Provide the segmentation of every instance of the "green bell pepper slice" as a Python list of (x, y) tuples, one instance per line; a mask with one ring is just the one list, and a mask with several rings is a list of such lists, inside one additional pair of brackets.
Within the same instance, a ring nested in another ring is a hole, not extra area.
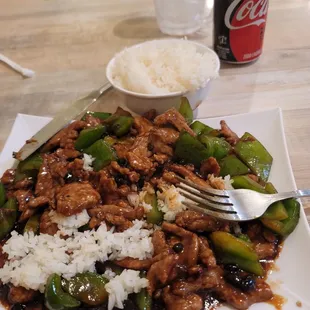
[(35, 235), (38, 234), (40, 224), (40, 220), (41, 214), (37, 213), (37, 214), (32, 215), (28, 220), (24, 228), (24, 233), (26, 232), (30, 232), (30, 231), (34, 232)]
[(147, 193), (144, 197), (144, 202), (152, 206), (152, 209), (148, 212), (146, 217), (148, 223), (155, 224), (159, 225), (163, 220), (163, 212), (158, 209), (158, 207), (157, 198), (155, 193), (153, 194)]
[(214, 131), (214, 129), (203, 123), (199, 121), (196, 121), (190, 125), (190, 128), (195, 132), (197, 136), (201, 134), (207, 134), (207, 136), (210, 132)]
[(176, 140), (175, 150), (174, 154), (177, 159), (182, 160), (187, 163), (191, 163), (198, 167), (200, 166), (202, 161), (210, 157), (208, 150), (205, 147), (197, 138), (192, 136), (187, 132), (186, 131), (182, 131), (177, 141)]
[(4, 238), (14, 227), (17, 217), (18, 208), (16, 199), (14, 198), (9, 198), (5, 204), (0, 208), (0, 240)]
[(281, 221), (277, 220), (273, 220), (264, 218), (261, 219), (262, 224), (266, 227), (283, 237), (286, 237), (293, 232), (297, 225), (299, 221), (300, 215), (300, 203), (295, 199), (288, 199), (283, 201), (283, 203), (288, 215), (287, 219)]
[(181, 102), (179, 108), (179, 112), (184, 118), (188, 124), (191, 124), (193, 121), (193, 111), (187, 98), (185, 97), (181, 97)]
[(256, 261), (252, 261), (239, 257), (237, 257), (225, 254), (226, 255), (222, 257), (221, 262), (224, 264), (235, 264), (239, 266), (239, 268), (240, 268), (246, 271), (254, 274), (258, 276), (264, 276), (265, 272), (261, 264), (258, 260)]
[(76, 275), (69, 280), (63, 280), (62, 285), (63, 289), (73, 297), (78, 300), (88, 305), (95, 306), (101, 305), (108, 300), (108, 294), (104, 286), (108, 283), (108, 279), (98, 274), (90, 272), (81, 273)]
[(247, 189), (255, 191), (261, 193), (266, 193), (266, 191), (264, 187), (263, 186), (256, 182), (246, 175), (241, 175), (243, 176), (235, 176), (231, 178), (233, 181), (232, 185), (234, 188), (235, 189)]
[(63, 291), (61, 284), (61, 278), (60, 276), (56, 274), (52, 274), (48, 279), (46, 285), (45, 292), (44, 297), (45, 295), (45, 306), (50, 310), (64, 310), (67, 308), (74, 308), (79, 307), (81, 303), (67, 293)]
[(242, 269), (260, 276), (264, 275), (264, 270), (259, 261), (258, 257), (256, 253), (249, 243), (238, 238), (226, 232), (221, 231), (218, 231), (211, 233), (210, 238), (215, 248), (216, 252), (219, 256), (221, 261), (226, 264), (231, 263), (236, 264)]
[(101, 139), (97, 141), (89, 147), (83, 151), (85, 152), (85, 153), (90, 155), (95, 158), (93, 165), (94, 170), (97, 171), (101, 170), (104, 167), (108, 165), (113, 161), (117, 160), (117, 157), (115, 152), (113, 148), (108, 144)]
[(43, 162), (43, 159), (40, 153), (35, 153), (30, 156), (24, 160), (19, 162), (18, 166), (17, 166), (14, 179), (14, 183), (15, 183), (26, 178), (36, 179), (39, 170)]
[(6, 191), (4, 186), (1, 182), (0, 185), (0, 208), (5, 204), (6, 200)]
[(232, 177), (237, 175), (241, 175), (248, 174), (249, 172), (249, 168), (241, 161), (234, 155), (228, 155), (220, 160), (219, 163), (221, 169), (220, 170), (220, 176), (225, 177), (223, 176), (229, 175)]
[(250, 168), (252, 172), (258, 176), (265, 182), (268, 180), (273, 160), (272, 156), (270, 154), (262, 144), (253, 136), (249, 133), (246, 132), (237, 143), (235, 147), (235, 151), (238, 157)]
[(223, 158), (228, 155), (231, 150), (231, 145), (226, 141), (222, 138), (210, 136), (205, 134), (201, 134), (198, 138), (199, 140), (206, 148), (210, 157), (214, 157), (218, 160), (222, 159)]
[(83, 129), (80, 133), (75, 143), (75, 149), (81, 151), (86, 148), (90, 146), (102, 137), (102, 136), (106, 131), (106, 127), (102, 125), (98, 125), (98, 126), (91, 128)]
[(238, 234), (237, 237), (242, 240), (250, 244), (252, 243), (251, 240), (248, 235), (244, 234), (240, 233), (242, 234)]
[(43, 162), (43, 160), (41, 154), (37, 153), (35, 153), (33, 154), (24, 160), (20, 162), (19, 163), (17, 169), (21, 172), (23, 173), (28, 171), (37, 170), (37, 172), (40, 168)]
[(85, 121), (87, 116), (90, 115), (94, 117), (99, 118), (101, 120), (105, 120), (111, 116), (112, 115), (111, 113), (103, 112), (99, 112), (87, 111), (85, 115), (81, 119)]
[[(283, 220), (289, 217), (282, 201), (278, 201), (269, 206), (265, 213), (262, 215), (262, 219), (263, 218), (274, 220)], [(270, 194), (274, 194), (278, 192), (277, 191), (273, 185), (272, 183), (268, 182), (265, 187), (266, 192)]]
[(132, 117), (128, 116), (118, 116), (116, 120), (111, 124), (110, 129), (110, 130), (115, 136), (120, 137), (125, 135), (129, 133), (130, 130), (134, 120)]
[(151, 310), (152, 308), (152, 296), (150, 296), (146, 288), (143, 288), (140, 292), (135, 295), (135, 302), (139, 310)]

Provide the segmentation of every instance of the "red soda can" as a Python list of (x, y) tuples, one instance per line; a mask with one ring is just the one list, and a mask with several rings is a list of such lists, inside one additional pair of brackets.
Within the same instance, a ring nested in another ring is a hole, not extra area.
[(268, 8), (268, 0), (214, 0), (214, 26), (213, 37), (214, 49), (221, 60), (231, 63), (239, 64), (251, 62), (259, 58), (262, 52), (263, 42), (267, 16)]

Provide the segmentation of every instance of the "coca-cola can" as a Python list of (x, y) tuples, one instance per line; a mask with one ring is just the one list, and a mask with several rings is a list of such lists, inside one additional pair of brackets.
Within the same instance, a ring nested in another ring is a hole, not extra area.
[(214, 49), (221, 60), (231, 63), (239, 64), (251, 62), (259, 58), (262, 52), (264, 35), (268, 9), (268, 0), (214, 0), (214, 30), (213, 35)]

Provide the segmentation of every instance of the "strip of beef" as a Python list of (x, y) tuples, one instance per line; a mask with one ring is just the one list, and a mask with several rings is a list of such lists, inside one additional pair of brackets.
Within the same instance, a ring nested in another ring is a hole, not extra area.
[(116, 161), (112, 161), (114, 162), (111, 162), (110, 166), (114, 171), (123, 175), (128, 176), (128, 178), (131, 182), (135, 183), (139, 181), (140, 177), (140, 176), (137, 172), (125, 167), (121, 167)]
[(150, 121), (153, 121), (157, 115), (157, 113), (156, 109), (150, 109), (149, 111), (145, 112), (142, 116)]
[(259, 259), (272, 259), (276, 257), (277, 253), (277, 247), (275, 243), (256, 243), (254, 248), (256, 253), (257, 253)]
[(169, 165), (168, 169), (174, 172), (179, 174), (184, 177), (184, 178), (189, 180), (197, 185), (209, 188), (211, 187), (209, 183), (201, 178), (188, 168), (185, 166), (176, 164), (173, 164)]
[(72, 180), (81, 181), (87, 181), (89, 180), (91, 175), (96, 175), (96, 172), (94, 171), (88, 171), (84, 170), (83, 165), (84, 167), (84, 161), (81, 159), (77, 158), (73, 161), (68, 163), (67, 169), (67, 173), (70, 173), (72, 177)]
[(152, 263), (152, 261), (151, 259), (147, 259), (141, 260), (128, 257), (118, 261), (114, 261), (115, 264), (119, 266), (127, 269), (140, 270), (147, 270), (151, 267)]
[[(60, 131), (49, 140), (43, 147), (41, 151), (43, 152), (47, 152), (52, 150), (60, 146), (64, 148), (72, 148), (71, 145), (73, 141), (73, 139), (76, 139), (78, 135), (78, 131), (82, 130), (83, 129), (87, 126), (86, 122), (82, 121), (75, 121), (65, 128)], [(66, 147), (67, 145), (65, 144), (69, 144), (70, 142), (70, 147)]]
[(141, 220), (143, 218), (144, 212), (144, 208), (140, 206), (133, 208), (128, 206), (124, 207), (122, 207), (115, 205), (103, 205), (99, 206), (89, 210), (88, 212), (90, 216), (94, 217), (94, 216), (98, 218), (103, 220), (106, 218), (106, 214), (109, 214), (121, 216), (129, 220), (133, 220), (137, 219)]
[(32, 178), (25, 178), (23, 179), (18, 181), (14, 183), (14, 188), (17, 189), (29, 189), (33, 187), (34, 181)]
[(140, 135), (144, 135), (150, 132), (150, 131), (154, 126), (151, 121), (146, 118), (142, 116), (135, 116), (134, 119), (133, 126), (137, 131), (139, 136)]
[(1, 178), (1, 183), (7, 187), (12, 187), (14, 185), (15, 173), (15, 169), (7, 169), (3, 174)]
[(79, 213), (85, 209), (92, 208), (99, 204), (101, 198), (99, 193), (87, 182), (81, 183), (75, 183), (67, 184), (60, 188), (56, 196), (57, 206), (57, 212), (58, 212), (66, 216), (70, 216)]
[(166, 241), (165, 233), (164, 232), (160, 230), (155, 230), (152, 237), (152, 242), (154, 250), (154, 257), (162, 252), (167, 251), (169, 247)]
[(180, 237), (182, 239), (182, 243), (184, 248), (183, 252), (179, 255), (179, 263), (189, 267), (196, 265), (198, 260), (199, 244), (198, 238), (197, 235), (174, 224), (169, 223), (165, 221), (162, 225), (163, 232), (164, 231), (173, 234)]
[(127, 137), (120, 142), (113, 144), (113, 148), (114, 148), (117, 154), (118, 158), (125, 158), (127, 153), (132, 146), (135, 140), (135, 137)]
[(242, 310), (248, 309), (251, 305), (255, 303), (262, 302), (270, 300), (273, 296), (273, 294), (268, 284), (267, 284), (261, 279), (256, 279), (256, 286), (254, 290), (248, 293), (244, 293), (223, 281), (220, 285), (215, 288), (214, 291), (221, 300), (226, 301), (230, 305), (237, 309)]
[(58, 184), (53, 180), (53, 177), (50, 169), (50, 165), (57, 161), (56, 157), (52, 155), (42, 154), (43, 162), (41, 166), (37, 177), (37, 181), (35, 189), (35, 195), (38, 196), (44, 196), (48, 198), (52, 207), (54, 207), (55, 203), (55, 191)]
[(222, 226), (222, 222), (213, 217), (210, 216), (205, 214), (194, 211), (185, 211), (178, 213), (176, 216), (176, 224), (182, 227), (191, 231), (200, 232), (211, 232), (215, 231), (220, 230)]
[(39, 292), (29, 289), (30, 290), (23, 288), (25, 287), (17, 286), (19, 287), (11, 286), (9, 289), (8, 295), (8, 299), (10, 303), (14, 304), (18, 303), (20, 304), (24, 304), (29, 302), (35, 298), (38, 293)]
[(179, 256), (178, 255), (174, 255), (172, 254), (157, 262), (153, 264), (152, 265), (149, 270), (147, 274), (147, 278), (149, 282), (148, 290), (150, 295), (152, 295), (155, 289), (158, 282), (162, 284), (166, 284), (173, 269), (175, 267), (179, 260)]
[(203, 237), (199, 237), (199, 258), (204, 265), (211, 268), (216, 266), (216, 260), (213, 251), (210, 249), (209, 244), (207, 239)]
[(167, 310), (199, 310), (203, 309), (203, 302), (201, 297), (197, 295), (192, 293), (183, 298), (180, 298), (180, 296), (175, 295), (171, 292), (169, 287), (165, 287), (163, 294), (163, 298)]
[(82, 154), (80, 152), (74, 149), (66, 149), (58, 148), (55, 153), (59, 158), (64, 160), (73, 159), (78, 157)]
[(153, 164), (150, 158), (152, 154), (148, 149), (148, 143), (149, 135), (147, 134), (136, 137), (134, 144), (133, 144), (126, 155), (126, 158), (132, 168), (138, 171), (142, 174), (147, 175), (150, 173), (154, 172), (154, 169)]
[(220, 133), (224, 136), (228, 143), (230, 143), (233, 147), (239, 140), (239, 138), (236, 133), (231, 130), (224, 120), (221, 120), (220, 122), (221, 128)]
[[(168, 181), (168, 183), (177, 184), (179, 183), (179, 180), (176, 178), (177, 174), (171, 171), (165, 170), (164, 171), (162, 175), (162, 178), (158, 179), (157, 179), (156, 183), (158, 184), (162, 183), (166, 184)], [(156, 180), (152, 180), (153, 183)]]
[(176, 128), (180, 131), (184, 130), (188, 132), (190, 135), (194, 136), (196, 135), (194, 131), (189, 127), (184, 118), (175, 108), (171, 108), (164, 113), (158, 116), (154, 119), (154, 124), (158, 126), (163, 126), (169, 124), (173, 125)]
[(154, 154), (153, 157), (155, 161), (162, 165), (169, 161), (170, 158), (171, 157), (165, 154)]
[(18, 202), (19, 207), (19, 211), (23, 212), (22, 213), (19, 218), (19, 222), (22, 222), (26, 220), (36, 213), (36, 209), (41, 207), (48, 206), (50, 202), (49, 198), (48, 198), (44, 196), (34, 197), (32, 191), (28, 190), (29, 191), (21, 190), (16, 190), (14, 194)]
[(209, 157), (209, 158), (203, 161), (200, 168), (200, 173), (205, 179), (207, 178), (209, 174), (213, 174), (216, 178), (217, 177), (220, 175), (220, 167), (215, 157)]
[(105, 217), (106, 221), (115, 226), (116, 226), (116, 231), (120, 232), (124, 231), (133, 226), (133, 223), (129, 220), (122, 216), (115, 215), (108, 213)]
[(138, 270), (147, 270), (155, 263), (162, 260), (172, 253), (171, 252), (168, 248), (166, 250), (155, 256), (153, 258), (141, 260), (133, 258), (127, 257), (121, 260), (115, 261), (114, 262), (115, 264), (124, 268)]
[(27, 204), (31, 197), (32, 199), (33, 195), (33, 192), (30, 190), (18, 190), (14, 192), (14, 196), (16, 199), (18, 203), (18, 207), (21, 212), (25, 210), (27, 208)]
[(215, 288), (220, 285), (223, 281), (222, 271), (220, 267), (216, 266), (215, 268), (205, 269), (204, 270), (200, 277), (196, 278), (190, 278), (186, 280), (181, 279), (176, 281), (172, 284), (172, 290), (175, 295), (181, 296), (185, 296), (191, 293), (201, 290), (211, 289)]
[(47, 206), (49, 204), (49, 200), (48, 198), (44, 196), (39, 196), (41, 197), (36, 197), (30, 198), (30, 199), (27, 205), (30, 209), (31, 208), (35, 209), (40, 207)]
[(152, 150), (154, 153), (165, 154), (171, 156), (173, 156), (173, 150), (172, 145), (175, 143), (179, 136), (179, 132), (178, 132), (172, 128), (167, 128), (161, 127), (163, 128), (154, 127), (150, 132), (150, 143), (152, 146)]
[(43, 234), (47, 234), (52, 235), (52, 236), (56, 234), (58, 230), (58, 227), (56, 223), (53, 223), (49, 215), (50, 210), (45, 210), (42, 215), (40, 219), (40, 233)]

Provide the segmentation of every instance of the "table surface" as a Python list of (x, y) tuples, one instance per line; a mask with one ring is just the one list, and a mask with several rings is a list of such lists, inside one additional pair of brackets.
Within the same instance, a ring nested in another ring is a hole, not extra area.
[[(0, 52), (26, 67), (35, 70), (36, 74), (35, 78), (25, 79), (0, 63), (0, 103), (1, 107), (0, 120), (0, 151), (3, 146), (17, 113), (53, 116), (68, 103), (102, 85), (105, 80), (105, 67), (108, 61), (115, 53), (123, 48), (145, 40), (166, 37), (159, 30), (156, 23), (153, 2), (149, 0), (26, 0), (0, 0)], [(199, 107), (198, 116), (205, 117), (235, 114), (281, 107), (283, 111), (286, 136), (291, 160), (298, 188), (310, 188), (310, 142), (310, 4), (309, 0), (270, 0), (263, 55), (256, 63), (242, 66), (223, 65), (220, 73), (221, 78), (213, 83), (210, 97)], [(210, 14), (201, 30), (187, 38), (212, 46), (212, 18)], [(120, 99), (116, 93), (112, 93), (105, 99), (113, 106), (117, 105)], [(304, 205), (310, 221), (310, 200), (306, 200)]]

